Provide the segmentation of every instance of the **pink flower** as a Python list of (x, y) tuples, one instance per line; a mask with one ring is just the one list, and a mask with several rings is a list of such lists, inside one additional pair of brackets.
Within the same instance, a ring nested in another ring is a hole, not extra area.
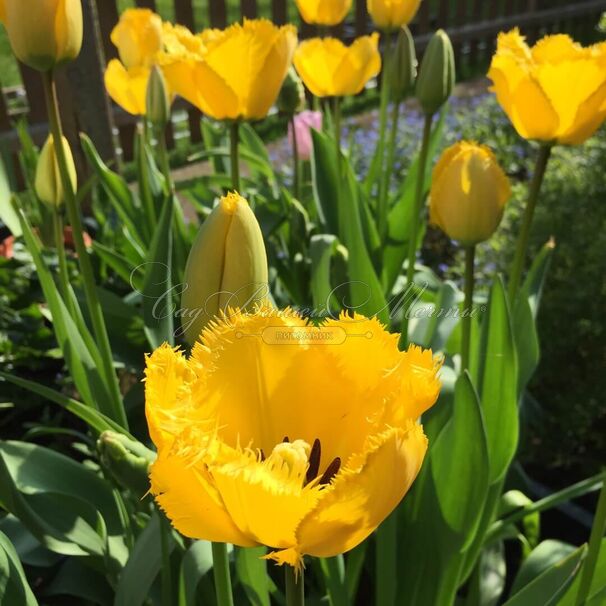
[[(311, 129), (320, 131), (322, 127), (322, 112), (305, 110), (294, 117), (294, 128), (298, 151), (299, 158), (303, 160), (310, 160), (313, 147)], [(292, 146), (293, 140), (292, 123), (290, 123), (288, 132), (289, 140)]]
[(13, 246), (15, 238), (12, 235), (5, 238), (0, 244), (0, 257), (4, 257), (10, 260), (13, 256)]

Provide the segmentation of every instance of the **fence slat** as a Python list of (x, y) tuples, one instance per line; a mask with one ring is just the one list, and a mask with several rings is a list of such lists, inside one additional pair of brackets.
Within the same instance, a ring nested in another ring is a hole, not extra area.
[(98, 18), (105, 56), (108, 61), (118, 56), (117, 50), (110, 40), (110, 36), (111, 32), (117, 23), (119, 18), (116, 2), (116, 0), (96, 0)]
[(276, 24), (281, 25), (286, 24), (288, 20), (288, 13), (286, 0), (272, 0), (272, 16), (273, 20)]
[[(367, 33), (369, 25), (369, 15), (367, 9), (367, 4), (366, 0), (357, 0), (355, 7), (355, 33), (356, 37), (364, 35)], [(428, 4), (427, 0), (422, 4)]]
[(155, 12), (157, 10), (156, 8), (156, 4), (155, 0), (136, 0), (136, 5), (141, 8), (147, 8)]
[(253, 19), (257, 17), (257, 4), (256, 0), (240, 0), (241, 14), (243, 18), (248, 18)]
[[(450, 0), (440, 0), (438, 15), (438, 26), (445, 29), (448, 29), (449, 23), (449, 18)], [(463, 0), (459, 0), (460, 3)]]
[(195, 28), (195, 24), (193, 6), (193, 0), (174, 0), (175, 16), (176, 22), (186, 26), (193, 30)]
[(227, 16), (226, 5), (225, 0), (211, 0), (209, 3), (209, 14), (211, 26), (219, 28), (225, 28), (227, 23)]

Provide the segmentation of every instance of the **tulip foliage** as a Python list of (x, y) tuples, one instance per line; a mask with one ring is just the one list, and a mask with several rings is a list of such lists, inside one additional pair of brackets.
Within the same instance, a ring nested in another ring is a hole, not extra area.
[[(105, 164), (84, 132), (80, 142), (93, 177), (78, 189), (72, 153), (62, 132), (54, 87), (55, 67), (77, 55), (82, 31), (80, 3), (42, 1), (45, 18), (26, 20), (22, 2), (0, 0), (0, 11), (17, 58), (43, 73), (52, 133), (38, 157), (25, 133), (20, 134), (33, 191), (13, 197), (10, 220), (33, 260), (70, 386), (53, 388), (2, 370), (0, 378), (51, 402), (79, 420), (86, 433), (64, 428), (64, 438), (78, 437), (74, 456), (26, 441), (0, 441), (0, 603), (33, 605), (48, 598), (106, 605), (283, 604), (468, 605), (600, 604), (605, 593), (603, 533), (606, 522), (606, 491), (602, 491), (590, 540), (580, 547), (539, 539), (540, 512), (604, 486), (604, 473), (536, 501), (516, 488), (516, 455), (523, 428), (519, 409), (540, 357), (536, 320), (553, 250), (551, 241), (527, 264), (528, 239), (551, 149), (558, 144), (582, 144), (606, 119), (604, 44), (585, 49), (564, 35), (548, 36), (531, 50), (517, 30), (500, 36), (489, 74), (497, 97), (520, 136), (538, 141), (538, 160), (510, 274), (492, 276), (487, 295), (475, 292), (474, 249), (497, 231), (512, 188), (494, 153), (480, 142), (461, 141), (442, 152), (442, 131), (455, 79), (454, 50), (442, 29), (431, 39), (418, 70), (413, 36), (406, 27), (420, 6), (418, 0), (368, 0), (368, 10), (379, 31), (346, 44), (327, 35), (298, 43), (295, 27), (255, 19), (196, 34), (145, 9), (127, 9), (111, 35), (120, 57), (110, 61), (104, 77), (109, 96), (138, 119), (134, 162), (123, 172)], [(171, 168), (164, 132), (177, 96), (201, 109), (204, 149), (191, 157), (203, 163), (186, 204)], [(382, 72), (379, 133), (368, 169), (361, 172), (342, 125), (343, 99), (361, 93)], [(429, 222), (440, 228), (465, 251), (466, 267), (460, 286), (442, 280), (417, 258)], [(403, 98), (414, 93), (424, 116), (419, 148), (406, 175), (395, 164), (395, 139)], [(264, 119), (283, 125), (293, 151), (290, 172), (275, 167), (257, 126)], [(342, 22), (352, 2), (296, 0), (304, 21), (326, 27)], [(81, 202), (91, 190), (98, 229), (92, 242), (84, 239)], [(42, 242), (43, 224), (22, 202), (28, 196), (40, 204), (53, 226), (54, 239)], [(64, 220), (72, 226), (77, 255), (68, 260), (61, 235)], [(505, 546), (522, 545), (519, 562), (504, 558)], [(573, 95), (564, 93), (572, 78), (577, 84)]]

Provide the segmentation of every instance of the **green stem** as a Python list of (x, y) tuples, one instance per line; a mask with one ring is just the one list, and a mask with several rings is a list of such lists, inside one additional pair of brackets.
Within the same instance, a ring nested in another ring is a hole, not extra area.
[(229, 562), (227, 547), (226, 543), (218, 543), (212, 542), (213, 570), (217, 602), (218, 606), (233, 606), (233, 600)]
[(163, 128), (157, 128), (157, 145), (162, 173), (166, 181), (169, 192), (174, 192), (174, 185), (171, 173), (169, 157), (166, 143), (165, 132)]
[(123, 428), (129, 428), (113, 364), (113, 357), (104, 319), (103, 312), (96, 293), (96, 286), (91, 262), (84, 242), (82, 221), (78, 204), (71, 180), (64, 148), (61, 143), (63, 135), (58, 105), (54, 75), (51, 70), (43, 74), (44, 89), (51, 133), (55, 142), (55, 150), (64, 192), (68, 218), (72, 228), (74, 243), (78, 259), (79, 266), (83, 281), (85, 296), (93, 328), (94, 335), (100, 351), (103, 367), (103, 371), (112, 399), (112, 419), (121, 424)]
[(162, 560), (161, 581), (161, 586), (162, 606), (171, 606), (172, 600), (172, 585), (170, 565), (170, 555), (169, 544), (171, 531), (169, 523), (163, 513), (159, 511), (160, 521), (161, 547)]
[(552, 144), (546, 144), (541, 146), (538, 156), (534, 174), (530, 189), (529, 195), (521, 230), (517, 242), (515, 255), (510, 275), (508, 293), (510, 304), (514, 302), (518, 291), (525, 263), (532, 223), (541, 188), (552, 148)]
[(397, 537), (398, 527), (397, 511), (394, 511), (379, 527), (376, 532), (376, 549), (375, 562), (376, 568), (375, 577), (376, 581), (375, 592), (375, 603), (379, 606), (394, 606), (396, 602), (397, 584)]
[(580, 583), (575, 605), (578, 606), (584, 606), (589, 596), (592, 582), (595, 572), (603, 538), (606, 532), (606, 481), (602, 486), (594, 519), (589, 542), (588, 553), (582, 568)]
[(384, 243), (388, 234), (389, 200), (389, 189), (393, 172), (395, 156), (400, 108), (400, 103), (394, 102), (392, 108), (391, 128), (388, 145), (387, 158), (385, 169), (382, 174), (382, 182), (379, 193), (379, 233), (381, 237), (381, 241)]
[(59, 284), (62, 296), (69, 312), (72, 317), (74, 317), (73, 310), (72, 299), (70, 295), (69, 284), (69, 277), (65, 252), (64, 235), (64, 228), (62, 218), (59, 209), (54, 206), (52, 210), (53, 218), (53, 226), (54, 240), (58, 262), (59, 274)]
[(379, 182), (377, 210), (379, 233), (383, 235), (386, 218), (386, 214), (383, 205), (383, 199), (384, 179), (382, 169), (384, 165), (385, 144), (385, 140), (387, 125), (387, 113), (389, 98), (389, 80), (390, 68), (389, 70), (391, 47), (391, 34), (387, 33), (382, 33), (385, 41), (384, 47), (380, 97), (379, 124), (379, 136), (377, 146), (377, 153), (379, 160)]
[(462, 337), (461, 360), (461, 373), (469, 368), (471, 334), (472, 318), (471, 313), (473, 309), (474, 273), (475, 251), (475, 245), (465, 248), (465, 277), (464, 288), (465, 296), (463, 313), (462, 318)]
[(300, 162), (298, 144), (295, 127), (295, 119), (293, 114), (290, 120), (290, 126), (292, 134), (293, 160), (293, 187), (294, 195), (297, 200), (300, 200), (301, 196), (300, 190), (301, 186)]
[(231, 162), (232, 184), (233, 188), (238, 192), (240, 192), (240, 178), (239, 155), (239, 122), (235, 121), (230, 125), (230, 158)]
[(285, 584), (286, 606), (304, 606), (305, 601), (304, 594), (304, 581), (303, 568), (298, 573), (295, 568), (287, 565), (285, 565)]
[[(424, 125), (423, 135), (419, 160), (418, 167), (413, 220), (409, 243), (407, 273), (407, 289), (410, 295), (414, 283), (415, 265), (417, 249), (417, 243), (421, 218), (426, 169), (427, 165), (433, 115), (426, 115)], [(408, 334), (409, 326), (409, 313), (413, 298), (412, 296), (407, 296), (403, 311), (403, 317), (400, 341), (401, 349), (407, 348), (409, 342)]]

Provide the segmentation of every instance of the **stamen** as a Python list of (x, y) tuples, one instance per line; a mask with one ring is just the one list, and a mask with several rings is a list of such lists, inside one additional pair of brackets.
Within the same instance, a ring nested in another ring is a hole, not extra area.
[(341, 465), (341, 461), (340, 457), (336, 457), (327, 467), (319, 482), (319, 485), (324, 485), (329, 484), (334, 477), (339, 471)]
[(290, 441), (288, 436), (285, 436), (282, 441), (284, 443), (289, 443)]
[(311, 451), (309, 457), (309, 466), (306, 475), (305, 485), (309, 483), (318, 475), (320, 465), (321, 455), (321, 445), (320, 440), (316, 438), (313, 443)]
[(260, 462), (261, 462), (265, 461), (266, 457), (264, 452), (263, 449), (259, 449)]

